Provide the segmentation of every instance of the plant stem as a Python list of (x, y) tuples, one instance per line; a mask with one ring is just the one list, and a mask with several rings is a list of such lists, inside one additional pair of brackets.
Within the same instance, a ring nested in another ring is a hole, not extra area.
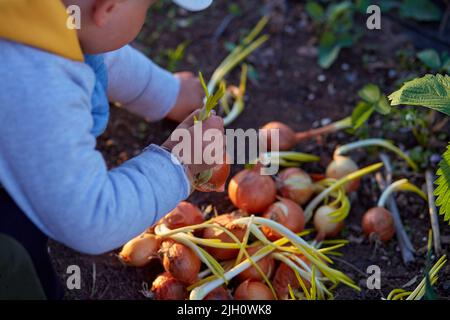
[(402, 179), (393, 183), (386, 188), (383, 192), (379, 199), (377, 206), (380, 207), (385, 207), (387, 201), (393, 192), (402, 191), (411, 191), (417, 194), (425, 200), (427, 200), (427, 197), (424, 192), (419, 189), (419, 188), (412, 184), (406, 179)]
[(406, 161), (411, 167), (414, 171), (418, 171), (418, 167), (413, 160), (409, 157), (401, 150), (397, 147), (388, 141), (383, 139), (365, 139), (367, 140), (362, 140), (347, 144), (337, 148), (334, 154), (336, 156), (345, 154), (354, 149), (364, 147), (374, 146), (378, 146), (383, 147), (393, 152)]
[(340, 187), (351, 181), (373, 172), (377, 170), (384, 165), (381, 163), (378, 163), (371, 165), (364, 168), (356, 171), (338, 180), (330, 186), (324, 190), (311, 201), (304, 211), (305, 215), (305, 219), (307, 223), (312, 217), (314, 209), (328, 196), (334, 191)]
[(440, 255), (442, 250), (440, 238), (440, 233), (438, 217), (436, 205), (435, 206), (434, 188), (433, 186), (434, 176), (430, 170), (427, 170), (425, 174), (427, 190), (429, 210), (431, 224), (432, 228), (433, 236), (434, 249), (436, 255)]
[(295, 136), (296, 137), (296, 141), (297, 143), (302, 141), (307, 140), (320, 135), (323, 135), (335, 132), (341, 130), (349, 128), (352, 126), (351, 119), (351, 117), (346, 117), (346, 118), (322, 127), (302, 132), (297, 132)]

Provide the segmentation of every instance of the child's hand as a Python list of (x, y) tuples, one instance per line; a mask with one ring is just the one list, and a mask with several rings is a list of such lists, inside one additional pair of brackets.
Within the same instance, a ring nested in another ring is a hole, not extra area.
[[(177, 145), (180, 143), (186, 143), (185, 135), (181, 133), (177, 135), (177, 130), (189, 130), (190, 141), (191, 159), (184, 159), (184, 163), (190, 172), (191, 176), (193, 176), (201, 172), (214, 168), (218, 164), (206, 164), (202, 158), (202, 164), (194, 164), (194, 151), (195, 149), (194, 144), (196, 140), (202, 141), (201, 148), (202, 155), (203, 155), (205, 148), (211, 144), (220, 141), (220, 137), (215, 136), (212, 140), (210, 135), (207, 142), (201, 137), (196, 136), (198, 129), (194, 130), (194, 117), (199, 115), (199, 110), (196, 110), (178, 126), (166, 142), (161, 146), (170, 151)], [(211, 117), (201, 123), (203, 136), (205, 136), (206, 131), (209, 129), (216, 129), (217, 135), (221, 135), (223, 143), (222, 147), (225, 151), (225, 142), (223, 118), (215, 115), (215, 111), (212, 111)]]
[(167, 116), (168, 119), (178, 122), (183, 121), (187, 117), (195, 110), (201, 108), (203, 104), (203, 100), (205, 96), (203, 89), (198, 78), (194, 76), (191, 72), (182, 72), (174, 74), (180, 81), (180, 90), (176, 102), (174, 106)]

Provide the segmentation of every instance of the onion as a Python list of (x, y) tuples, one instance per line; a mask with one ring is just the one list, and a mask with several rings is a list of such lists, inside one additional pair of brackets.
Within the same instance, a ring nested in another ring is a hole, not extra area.
[[(328, 178), (339, 179), (345, 176), (358, 170), (359, 168), (355, 162), (351, 159), (347, 157), (336, 155), (333, 160), (328, 166), (326, 170), (326, 175)], [(356, 191), (359, 187), (360, 183), (360, 179), (354, 179), (345, 186), (346, 192), (351, 192)]]
[(164, 217), (160, 222), (164, 224), (170, 229), (176, 229), (188, 226), (200, 224), (204, 222), (204, 217), (202, 213), (198, 207), (188, 202), (184, 201), (178, 204), (176, 208)]
[(232, 300), (232, 298), (230, 294), (227, 289), (223, 287), (219, 287), (209, 293), (203, 300)]
[(138, 267), (142, 267), (146, 265), (150, 262), (152, 258), (156, 256), (160, 243), (160, 238), (155, 235), (147, 233), (144, 233), (139, 236), (131, 240), (124, 245), (119, 255), (120, 260), (129, 266)]
[(269, 176), (260, 175), (260, 166), (256, 165), (253, 169), (246, 169), (241, 171), (233, 177), (228, 186), (228, 194), (233, 204), (240, 209), (253, 214), (264, 212), (276, 199), (276, 185), (272, 178)]
[(307, 173), (302, 170), (298, 168), (288, 168), (283, 170), (282, 170), (278, 176), (278, 189), (281, 195), (286, 198), (290, 199), (301, 205), (305, 204), (311, 197), (314, 191), (313, 187), (313, 183), (311, 177)]
[(183, 283), (176, 279), (169, 273), (165, 272), (157, 277), (153, 282), (151, 290), (154, 294), (155, 300), (185, 300), (187, 297), (187, 292), (186, 288)]
[(394, 236), (395, 232), (395, 228), (394, 221), (390, 212), (382, 207), (375, 207), (368, 210), (364, 215), (362, 221), (362, 228), (365, 235), (370, 236), (375, 235), (382, 241), (388, 241)]
[(225, 155), (224, 159), (222, 164), (217, 164), (214, 168), (203, 173), (200, 175), (203, 175), (202, 181), (198, 181), (195, 185), (196, 190), (203, 192), (225, 192), (225, 185), (230, 173), (230, 166), (227, 155)]
[[(289, 266), (284, 263), (280, 263), (279, 267), (278, 267), (272, 282), (275, 291), (277, 295), (278, 299), (285, 300), (289, 298), (289, 291), (288, 284), (294, 290), (301, 288), (300, 284), (295, 273)], [(303, 282), (305, 285), (306, 289), (310, 289), (310, 281), (302, 278)], [(305, 261), (308, 265), (312, 264), (302, 256), (300, 258)]]
[[(246, 230), (245, 226), (234, 224), (233, 222), (236, 218), (236, 216), (232, 214), (223, 214), (225, 215), (220, 215), (213, 219), (212, 219), (211, 223), (215, 223), (227, 229), (237, 237), (241, 242), (245, 236)], [(212, 256), (218, 260), (227, 260), (235, 258), (239, 254), (239, 249), (227, 249), (208, 247), (207, 250)], [(217, 228), (205, 228), (203, 232), (203, 238), (208, 239), (219, 239), (223, 242), (230, 243), (235, 243), (225, 232)]]
[(234, 296), (235, 300), (273, 300), (274, 298), (272, 293), (270, 289), (264, 284), (260, 282), (256, 281), (247, 280), (242, 283), (236, 288)]
[(186, 284), (191, 284), (197, 281), (201, 265), (201, 261), (191, 249), (183, 245), (170, 240), (165, 240), (161, 246), (160, 253), (162, 256), (162, 260), (165, 271), (169, 273), (178, 280)]
[(328, 215), (336, 211), (336, 209), (332, 207), (324, 205), (318, 208), (314, 216), (314, 225), (318, 233), (318, 238), (321, 239), (329, 237), (334, 237), (338, 235), (344, 226), (344, 221), (333, 221), (334, 217), (331, 217)]
[[(303, 211), (301, 207), (291, 200), (283, 198), (280, 198), (280, 201), (276, 202), (267, 209), (263, 215), (264, 218), (270, 219), (276, 222), (281, 224), (295, 233), (301, 232), (304, 228), (305, 224), (305, 219)], [(262, 226), (262, 230), (267, 237), (272, 241), (274, 241), (282, 237), (282, 236), (275, 231), (266, 226)]]
[[(269, 278), (270, 278), (275, 268), (275, 263), (272, 257), (268, 255), (256, 263), (259, 267), (262, 272)], [(238, 275), (237, 278), (240, 281), (244, 281), (248, 279), (251, 280), (262, 281), (263, 279), (262, 275), (258, 271), (254, 266), (251, 266), (245, 270)], [(259, 250), (262, 246), (253, 246), (246, 249), (250, 256), (251, 256)], [(241, 262), (247, 258), (245, 255), (243, 258), (240, 262)]]

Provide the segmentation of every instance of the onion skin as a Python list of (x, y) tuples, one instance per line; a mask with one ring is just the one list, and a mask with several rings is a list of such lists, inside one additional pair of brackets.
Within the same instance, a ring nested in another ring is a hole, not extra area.
[(119, 259), (124, 263), (129, 266), (138, 267), (142, 267), (146, 265), (150, 262), (152, 258), (156, 256), (161, 242), (161, 240), (158, 236), (148, 233), (144, 233), (126, 243), (119, 254)]
[(336, 209), (329, 206), (320, 206), (316, 211), (314, 215), (314, 226), (318, 233), (318, 237), (316, 238), (321, 239), (325, 238), (336, 237), (340, 233), (344, 226), (344, 221), (337, 221), (339, 222), (331, 221), (334, 219), (328, 215), (336, 211)]
[[(339, 179), (349, 174), (358, 170), (359, 168), (355, 162), (351, 159), (347, 157), (341, 156), (335, 156), (333, 161), (329, 164), (326, 170), (326, 175), (328, 178)], [(348, 192), (352, 192), (358, 190), (360, 183), (360, 179), (355, 179), (346, 184), (345, 189)]]
[(160, 253), (162, 256), (162, 260), (165, 271), (171, 274), (176, 279), (185, 284), (192, 284), (198, 280), (198, 276), (201, 266), (201, 261), (191, 249), (181, 244), (175, 242), (171, 240), (167, 240), (162, 243)]
[(154, 300), (186, 300), (188, 292), (186, 288), (183, 283), (176, 279), (169, 273), (165, 272), (157, 277), (153, 282), (151, 290), (154, 294)]
[(232, 296), (231, 295), (226, 288), (222, 287), (219, 287), (209, 293), (203, 300), (218, 300), (222, 301), (227, 300), (232, 300)]
[[(281, 224), (295, 233), (303, 231), (305, 226), (305, 219), (303, 209), (293, 201), (285, 198), (280, 198), (280, 200), (272, 205), (267, 209), (263, 215), (264, 218), (270, 219)], [(282, 237), (279, 233), (265, 226), (264, 225), (261, 229), (269, 240), (274, 241)]]
[(274, 298), (272, 293), (270, 289), (264, 284), (260, 282), (256, 281), (247, 280), (242, 283), (236, 288), (234, 296), (235, 300), (273, 300)]
[(278, 129), (279, 131), (279, 151), (287, 151), (292, 149), (297, 143), (296, 134), (290, 127), (280, 122), (274, 121), (268, 123), (260, 129), (267, 132), (267, 144), (268, 150), (272, 150), (272, 144), (270, 131)]
[(287, 198), (301, 205), (305, 204), (310, 199), (314, 192), (312, 179), (307, 173), (302, 170), (298, 168), (288, 168), (283, 170), (282, 170), (278, 176), (278, 189), (281, 195), (285, 198)]
[(266, 210), (276, 199), (276, 184), (270, 176), (264, 176), (259, 174), (260, 167), (256, 166), (255, 168), (242, 170), (231, 179), (228, 188), (228, 194), (233, 204), (238, 208), (251, 214), (260, 214)]
[(204, 217), (202, 213), (198, 207), (186, 201), (181, 201), (177, 206), (177, 207), (163, 218), (160, 223), (164, 224), (166, 226), (170, 229), (176, 229), (188, 226), (200, 224), (204, 222)]
[(203, 192), (225, 192), (225, 185), (228, 178), (230, 174), (230, 169), (231, 167), (228, 160), (228, 156), (226, 154), (222, 164), (216, 165), (212, 170), (212, 175), (208, 181), (199, 185), (195, 186), (196, 190)]
[[(247, 280), (263, 281), (263, 277), (254, 266), (251, 266), (239, 274), (236, 278), (241, 282)], [(273, 258), (269, 255), (268, 255), (256, 263), (264, 274), (269, 278), (270, 278), (275, 268), (275, 262)], [(251, 256), (257, 252), (262, 246), (254, 246), (246, 249), (249, 254)], [(247, 258), (245, 255), (240, 262), (241, 262)]]
[(365, 235), (369, 237), (375, 235), (382, 241), (388, 241), (394, 237), (395, 231), (395, 226), (394, 221), (390, 212), (382, 207), (375, 207), (368, 210), (364, 215), (362, 221), (362, 228)]
[[(215, 217), (211, 222), (219, 225), (226, 228), (231, 232), (242, 242), (245, 235), (246, 230), (245, 226), (234, 224), (233, 221), (237, 218), (232, 214), (225, 214)], [(219, 248), (207, 247), (206, 250), (216, 259), (220, 261), (236, 258), (239, 252), (239, 249), (223, 249)], [(203, 232), (203, 238), (208, 239), (219, 239), (223, 242), (230, 243), (236, 243), (224, 232), (216, 228), (205, 228)]]

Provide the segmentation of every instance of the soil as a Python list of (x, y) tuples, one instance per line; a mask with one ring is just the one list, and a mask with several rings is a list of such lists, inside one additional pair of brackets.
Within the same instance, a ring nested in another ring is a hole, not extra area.
[[(368, 82), (376, 83), (388, 92), (394, 91), (396, 80), (407, 75), (408, 71), (397, 69), (396, 52), (400, 49), (413, 49), (411, 41), (391, 19), (384, 19), (382, 30), (366, 32), (357, 45), (343, 51), (335, 64), (329, 70), (323, 70), (316, 64), (315, 31), (300, 1), (267, 1), (245, 0), (237, 1), (242, 12), (241, 16), (234, 17), (220, 35), (216, 32), (228, 14), (228, 1), (216, 0), (212, 9), (202, 13), (190, 14), (177, 10), (174, 19), (167, 18), (174, 13), (169, 4), (153, 12), (136, 45), (152, 57), (161, 57), (160, 53), (189, 39), (186, 55), (177, 69), (210, 74), (226, 54), (224, 45), (229, 42), (234, 43), (258, 21), (262, 12), (268, 12), (272, 18), (268, 29), (271, 37), (267, 44), (249, 58), (258, 75), (258, 80), (253, 79), (249, 85), (245, 112), (232, 124), (232, 128), (257, 128), (272, 120), (283, 121), (300, 132), (330, 120), (338, 120), (349, 114), (357, 101), (357, 91)], [(403, 265), (396, 239), (384, 244), (369, 241), (361, 235), (360, 219), (365, 210), (375, 205), (380, 192), (374, 178), (364, 178), (360, 189), (352, 198), (352, 210), (341, 236), (351, 242), (340, 251), (344, 254), (335, 261), (336, 266), (361, 286), (361, 293), (341, 285), (335, 291), (335, 299), (382, 299), (394, 288), (400, 288), (414, 278), (419, 279), (423, 276), (429, 220), (427, 205), (415, 196), (402, 194), (396, 198), (407, 231), (417, 252), (415, 262), (408, 266)], [(67, 291), (66, 299), (146, 299), (140, 290), (151, 285), (152, 280), (161, 269), (157, 261), (143, 269), (127, 268), (119, 262), (114, 252), (94, 257), (81, 254), (52, 241), (49, 246), (56, 270), (65, 282), (67, 266), (75, 264), (81, 267), (82, 275), (82, 290)], [(99, 138), (98, 147), (111, 169), (137, 154), (150, 143), (160, 144), (177, 125), (168, 121), (151, 124), (118, 108), (112, 108), (110, 124), (106, 132)], [(323, 172), (336, 145), (356, 138), (344, 133), (340, 133), (298, 145), (296, 150), (322, 155), (321, 163), (305, 166), (306, 170), (313, 172)], [(194, 193), (189, 200), (203, 207), (212, 204), (222, 213), (234, 210), (225, 193), (215, 194)], [(370, 290), (366, 288), (367, 268), (371, 265), (379, 265), (382, 271), (381, 290)], [(450, 296), (450, 264), (441, 271), (437, 291), (440, 296)], [(396, 142), (407, 147), (415, 144), (409, 132), (394, 132)], [(354, 156), (361, 166), (378, 161), (377, 156), (357, 151)], [(443, 245), (447, 254), (450, 229), (440, 217)], [(376, 118), (371, 123), (372, 137), (379, 135), (380, 120)], [(239, 72), (234, 72), (229, 78), (230, 82), (238, 83)], [(421, 186), (424, 182), (422, 175), (410, 177)], [(435, 141), (437, 151), (446, 145)], [(242, 168), (234, 165), (233, 173)]]

